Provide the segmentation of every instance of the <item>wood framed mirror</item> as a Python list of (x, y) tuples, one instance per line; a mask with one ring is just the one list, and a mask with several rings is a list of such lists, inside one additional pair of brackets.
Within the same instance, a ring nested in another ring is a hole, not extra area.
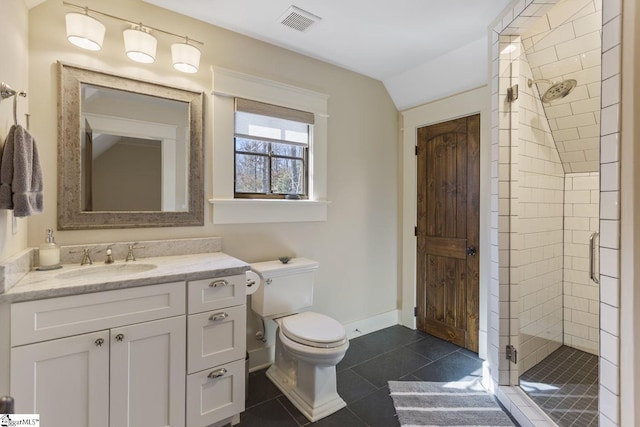
[(58, 132), (58, 230), (148, 227), (190, 226), (203, 225), (204, 210), (203, 153), (203, 94), (59, 63)]

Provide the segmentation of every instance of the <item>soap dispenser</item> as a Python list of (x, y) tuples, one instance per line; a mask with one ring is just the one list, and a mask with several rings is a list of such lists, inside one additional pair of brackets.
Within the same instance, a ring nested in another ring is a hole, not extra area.
[(47, 235), (44, 243), (40, 246), (39, 251), (39, 265), (40, 269), (50, 269), (57, 268), (60, 263), (60, 247), (55, 242), (52, 229), (47, 229)]

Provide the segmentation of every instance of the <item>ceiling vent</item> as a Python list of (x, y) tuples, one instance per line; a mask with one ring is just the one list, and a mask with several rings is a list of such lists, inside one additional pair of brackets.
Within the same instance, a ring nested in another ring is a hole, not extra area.
[(321, 20), (321, 18), (313, 14), (292, 5), (287, 10), (281, 17), (280, 20), (281, 24), (301, 32), (305, 31), (317, 22)]

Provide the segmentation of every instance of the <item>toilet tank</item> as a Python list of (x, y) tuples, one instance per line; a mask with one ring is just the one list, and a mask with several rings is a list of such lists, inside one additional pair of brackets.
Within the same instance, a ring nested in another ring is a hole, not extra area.
[(261, 284), (255, 293), (251, 295), (251, 309), (263, 318), (286, 315), (298, 312), (311, 306), (313, 302), (313, 287), (315, 272), (319, 265), (318, 262), (304, 258), (293, 258), (286, 265), (277, 260), (251, 264), (251, 269), (261, 277)]

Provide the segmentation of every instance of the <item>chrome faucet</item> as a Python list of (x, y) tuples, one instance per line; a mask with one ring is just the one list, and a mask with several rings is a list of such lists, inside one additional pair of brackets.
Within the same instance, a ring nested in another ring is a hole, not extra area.
[(93, 263), (91, 258), (90, 255), (90, 251), (88, 248), (84, 248), (86, 249), (83, 249), (83, 256), (81, 261), (81, 265), (90, 264), (92, 264)]
[(128, 252), (125, 260), (126, 262), (131, 261), (136, 261), (135, 255), (134, 253), (134, 249), (141, 249), (146, 247), (144, 246), (135, 246), (135, 242), (134, 244), (128, 245)]
[(92, 260), (90, 256), (90, 249), (86, 248), (85, 248), (81, 250), (83, 251), (71, 251), (68, 253), (78, 253), (82, 252), (82, 259), (80, 265), (93, 264)]

